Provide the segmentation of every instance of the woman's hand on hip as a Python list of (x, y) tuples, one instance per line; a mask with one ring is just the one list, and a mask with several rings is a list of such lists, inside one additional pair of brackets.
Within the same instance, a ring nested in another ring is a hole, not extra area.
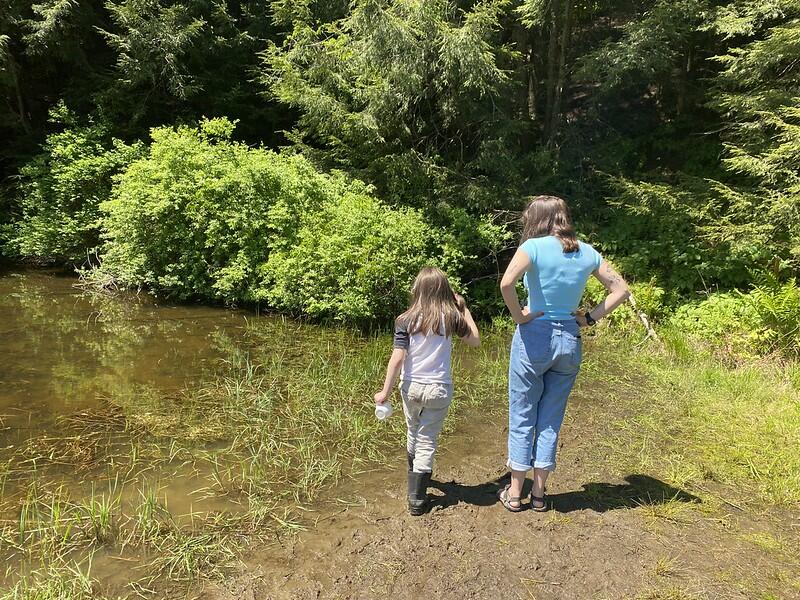
[(535, 313), (531, 313), (527, 306), (522, 308), (521, 313), (521, 319), (516, 320), (516, 323), (519, 325), (525, 324), (531, 321), (544, 315), (544, 311), (539, 311)]

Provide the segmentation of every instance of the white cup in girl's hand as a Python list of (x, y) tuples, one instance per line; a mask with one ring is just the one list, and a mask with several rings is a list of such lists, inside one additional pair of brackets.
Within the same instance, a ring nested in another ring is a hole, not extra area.
[(391, 403), (388, 399), (385, 403), (381, 404), (377, 404), (375, 408), (375, 415), (378, 420), (383, 421), (387, 419), (392, 415), (393, 411)]

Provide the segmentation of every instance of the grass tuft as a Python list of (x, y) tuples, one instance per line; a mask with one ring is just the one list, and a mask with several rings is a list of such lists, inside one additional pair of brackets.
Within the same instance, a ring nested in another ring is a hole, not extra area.
[(14, 586), (4, 592), (0, 593), (0, 600), (102, 600), (102, 596), (95, 590), (95, 583), (89, 575), (90, 565), (84, 571), (79, 564), (60, 563), (50, 565), (32, 573), (18, 581)]

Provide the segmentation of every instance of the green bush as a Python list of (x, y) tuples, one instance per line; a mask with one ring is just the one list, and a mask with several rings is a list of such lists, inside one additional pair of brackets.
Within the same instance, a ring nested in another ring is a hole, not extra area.
[(12, 256), (17, 253), (13, 249), (14, 232), (14, 228), (12, 224), (12, 209), (11, 194), (7, 193), (3, 187), (0, 187), (0, 260), (6, 257)]
[[(637, 312), (643, 313), (652, 324), (664, 319), (668, 307), (664, 304), (665, 290), (657, 285), (654, 278), (649, 281), (630, 283), (629, 285), (632, 296), (635, 302), (635, 310), (632, 302), (625, 302), (608, 316), (606, 320), (619, 330), (646, 333)], [(583, 308), (588, 310), (597, 305), (605, 298), (607, 292), (603, 285), (594, 277), (590, 277), (584, 295), (582, 303)]]
[(665, 303), (666, 292), (663, 288), (657, 285), (654, 278), (647, 282), (636, 282), (631, 284), (630, 288), (635, 304), (636, 310), (643, 313), (652, 321), (658, 321), (664, 318), (668, 309)]
[[(621, 270), (629, 275), (644, 278), (655, 277), (669, 296), (668, 304), (676, 304), (710, 285), (728, 289), (742, 288), (750, 284), (750, 271), (754, 266), (767, 264), (774, 258), (776, 250), (763, 224), (752, 220), (753, 209), (737, 208), (743, 214), (727, 214), (720, 209), (735, 202), (726, 196), (724, 187), (710, 184), (705, 178), (682, 176), (670, 181), (660, 181), (657, 174), (652, 174), (655, 181), (628, 179), (621, 177), (605, 177), (608, 214), (596, 213), (598, 248), (615, 257)], [(781, 255), (787, 250), (781, 247)]]
[[(446, 255), (439, 230), (428, 225), (417, 211), (389, 209), (373, 198), (368, 187), (339, 174), (323, 175), (300, 155), (285, 155), (229, 141), (234, 125), (225, 119), (204, 121), (199, 128), (157, 128), (152, 131), (153, 141), (147, 156), (131, 164), (119, 179), (111, 200), (103, 203), (106, 229), (102, 273), (127, 286), (143, 286), (179, 299), (197, 298), (227, 302), (263, 302), (291, 313), (354, 321), (390, 316), (404, 303), (410, 281), (419, 267)], [(457, 259), (446, 266), (457, 267)]]
[(758, 328), (758, 319), (750, 304), (744, 300), (740, 294), (732, 293), (718, 293), (711, 295), (703, 301), (688, 303), (677, 308), (669, 321), (669, 325), (679, 332), (688, 337), (703, 341), (713, 347), (724, 348), (736, 354), (752, 353), (755, 340), (755, 332)]
[(800, 290), (794, 278), (782, 284), (773, 274), (763, 274), (757, 278), (757, 282), (752, 291), (744, 297), (758, 316), (759, 324), (759, 340), (762, 344), (762, 351), (778, 351), (795, 356), (800, 355), (800, 327), (798, 315), (800, 311)]
[(79, 125), (62, 104), (51, 112), (51, 120), (66, 127), (63, 131), (48, 136), (42, 152), (21, 168), (20, 198), (21, 216), (18, 229), (10, 245), (22, 256), (66, 262), (84, 262), (99, 244), (100, 219), (99, 204), (110, 197), (113, 177), (143, 152), (141, 143), (131, 146), (110, 137), (107, 128), (100, 124)]
[(499, 283), (504, 265), (499, 257), (499, 253), (512, 243), (513, 234), (506, 226), (499, 224), (489, 215), (475, 216), (468, 214), (465, 210), (447, 205), (440, 205), (426, 212), (440, 227), (440, 241), (442, 252), (438, 260), (442, 268), (447, 272), (460, 274), (462, 282), (451, 281), (466, 297), (472, 312), (477, 318), (486, 319), (506, 309), (500, 292)]
[(291, 243), (296, 234), (298, 214), (335, 193), (341, 184), (324, 178), (298, 156), (288, 158), (228, 141), (234, 125), (224, 119), (203, 122), (200, 128), (156, 128), (151, 132), (152, 142), (147, 156), (131, 164), (120, 178), (111, 200), (103, 204), (106, 243), (103, 252), (103, 270), (125, 286), (144, 286), (178, 299), (200, 298), (233, 302), (254, 300), (252, 293), (262, 283), (259, 268), (267, 259), (272, 244)]
[(422, 266), (431, 262), (437, 232), (414, 210), (390, 210), (374, 199), (362, 193), (347, 193), (304, 216), (296, 245), (286, 245), (273, 251), (263, 268), (267, 283), (258, 291), (274, 307), (291, 312), (351, 321), (363, 321), (394, 316), (405, 309), (408, 285)]
[(782, 283), (771, 275), (758, 276), (759, 283), (747, 294), (737, 292), (712, 294), (705, 300), (679, 307), (670, 320), (670, 325), (686, 335), (726, 350), (734, 354), (756, 355), (777, 352), (795, 356), (800, 354), (800, 330), (798, 326), (797, 312), (800, 305), (800, 291), (794, 279)]

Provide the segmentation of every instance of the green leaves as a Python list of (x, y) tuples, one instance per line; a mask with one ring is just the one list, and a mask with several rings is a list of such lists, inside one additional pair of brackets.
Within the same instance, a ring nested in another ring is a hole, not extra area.
[(738, 354), (761, 355), (777, 352), (794, 357), (800, 356), (800, 329), (797, 325), (797, 310), (800, 303), (800, 289), (793, 277), (784, 283), (767, 271), (755, 275), (755, 283), (748, 293), (713, 293), (705, 300), (680, 307), (669, 320), (682, 334), (705, 340), (714, 340), (716, 345), (723, 347), (734, 356)]
[(110, 196), (113, 178), (144, 151), (141, 144), (128, 145), (109, 136), (107, 125), (91, 123), (78, 125), (74, 115), (61, 106), (52, 112), (51, 118), (68, 126), (61, 132), (49, 135), (42, 152), (21, 169), (21, 221), (12, 245), (18, 253), (28, 257), (81, 264), (96, 250), (99, 240), (99, 204)]
[(60, 31), (69, 26), (68, 20), (79, 6), (77, 0), (46, 0), (41, 3), (32, 5), (32, 9), (37, 18), (26, 21), (30, 33), (25, 35), (25, 41), (28, 46), (28, 51), (35, 53), (45, 53), (49, 47), (57, 44)]
[(519, 7), (517, 7), (516, 12), (525, 26), (532, 29), (542, 26), (545, 22), (547, 11), (550, 5), (551, 0), (523, 0)]
[(163, 85), (177, 98), (184, 98), (197, 91), (185, 67), (185, 57), (205, 25), (205, 20), (192, 16), (188, 6), (179, 3), (171, 6), (163, 6), (160, 0), (123, 0), (117, 3), (110, 1), (105, 5), (120, 33), (102, 31), (109, 43), (118, 53), (117, 68), (125, 83), (131, 86), (142, 84), (155, 88)]
[(263, 269), (268, 284), (263, 289), (264, 298), (273, 306), (293, 313), (352, 322), (386, 321), (404, 310), (410, 283), (423, 265), (436, 263), (435, 232), (415, 210), (389, 210), (375, 199), (363, 194), (346, 193), (302, 215), (296, 243), (273, 252)]
[[(24, 223), (12, 235), (5, 225), (0, 236), (18, 253), (78, 260), (97, 243), (98, 219), (110, 219), (107, 263), (122, 280), (178, 296), (275, 303), (290, 311), (350, 319), (369, 318), (367, 276), (354, 264), (394, 242), (366, 230), (392, 228), (428, 241), (420, 247), (404, 244), (480, 287), (482, 305), (490, 308), (497, 295), (490, 278), (503, 268), (497, 253), (505, 246), (523, 195), (547, 192), (569, 197), (580, 225), (628, 274), (645, 281), (654, 276), (670, 304), (707, 288), (746, 288), (750, 270), (777, 261), (785, 278), (800, 273), (800, 2), (794, 0), (579, 2), (564, 0), (334, 0), (242, 0), (39, 0), (34, 4), (13, 0), (0, 8), (0, 83), (4, 92), (2, 133), (24, 144), (5, 147), (1, 162), (11, 174), (47, 132), (41, 127), (47, 108), (60, 96), (77, 112), (57, 125), (42, 154), (25, 166), (18, 203), (3, 202), (4, 221), (21, 214)], [(125, 166), (140, 154), (112, 138), (141, 139), (152, 125), (196, 123), (202, 114), (217, 116), (194, 127), (156, 128), (147, 158)], [(105, 217), (96, 208), (109, 197), (113, 176), (126, 172)], [(403, 255), (415, 267), (418, 259), (401, 253), (379, 258), (397, 272)], [(324, 263), (325, 283), (302, 270)], [(380, 283), (395, 300), (401, 284)], [(252, 148), (287, 146), (283, 154)], [(340, 233), (352, 230), (351, 244)], [(320, 169), (346, 172), (322, 175)]]
[(724, 135), (726, 154), (722, 162), (731, 173), (739, 176), (740, 193), (756, 198), (754, 214), (760, 214), (762, 222), (770, 224), (773, 232), (769, 241), (774, 256), (785, 262), (785, 266), (797, 272), (800, 268), (800, 153), (800, 67), (796, 58), (800, 55), (800, 2), (784, 1), (757, 7), (747, 4), (742, 11), (755, 38), (715, 59), (724, 67), (717, 80), (716, 93), (712, 104), (731, 125)]
[[(390, 209), (371, 196), (365, 184), (345, 178), (342, 174), (322, 175), (302, 156), (279, 154), (229, 141), (234, 124), (222, 119), (204, 121), (199, 128), (154, 128), (149, 155), (131, 164), (119, 179), (112, 198), (102, 205), (105, 244), (102, 271), (126, 286), (147, 286), (158, 293), (183, 299), (196, 298), (230, 303), (262, 303), (294, 314), (352, 322), (363, 322), (395, 316), (405, 302), (408, 286), (420, 267), (442, 255), (438, 231), (426, 223), (418, 211)], [(459, 268), (458, 261), (450, 261), (450, 267)]]
[(798, 327), (798, 307), (800, 307), (800, 290), (794, 277), (783, 283), (776, 277), (768, 272), (761, 274), (756, 278), (756, 282), (751, 292), (744, 297), (750, 304), (759, 317), (761, 328), (761, 337), (770, 344), (766, 350), (777, 350), (800, 357), (800, 327)]
[(683, 67), (680, 62), (685, 62), (687, 53), (691, 47), (691, 41), (703, 21), (703, 13), (709, 9), (705, 0), (681, 0), (677, 2), (659, 1), (639, 18), (630, 19), (622, 28), (622, 37), (617, 41), (610, 41), (580, 59), (580, 77), (598, 79), (607, 89), (621, 86), (659, 84), (672, 78), (674, 69)]
[(785, 9), (796, 3), (792, 0), (740, 0), (735, 2), (726, 3), (714, 8), (714, 19), (709, 28), (722, 35), (726, 40), (739, 36), (752, 36), (768, 21), (782, 17), (785, 13)]
[[(349, 169), (373, 182), (394, 201), (417, 205), (435, 189), (444, 192), (439, 186), (440, 176), (447, 180), (458, 176), (439, 166), (446, 161), (460, 170), (481, 153), (476, 141), (484, 136), (494, 113), (491, 99), (506, 92), (509, 77), (497, 60), (504, 49), (497, 42), (501, 20), (510, 5), (506, 0), (486, 0), (464, 10), (445, 0), (417, 1), (365, 0), (353, 3), (346, 17), (318, 27), (296, 20), (294, 30), (281, 47), (276, 45), (265, 55), (265, 70), (262, 79), (276, 98), (302, 112), (297, 126), (303, 138), (324, 147), (328, 152), (322, 157), (327, 163)], [(419, 181), (421, 186), (404, 191), (401, 180)], [(395, 172), (393, 165), (403, 165)]]

